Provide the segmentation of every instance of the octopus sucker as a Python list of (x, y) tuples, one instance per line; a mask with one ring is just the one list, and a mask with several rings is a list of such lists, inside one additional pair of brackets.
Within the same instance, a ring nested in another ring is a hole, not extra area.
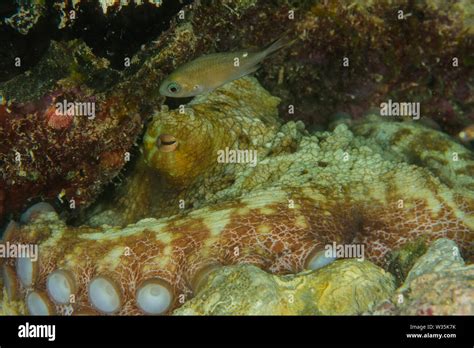
[(311, 270), (315, 270), (323, 267), (334, 261), (335, 261), (336, 257), (326, 255), (326, 250), (319, 250), (315, 249), (315, 251), (311, 252), (308, 256), (305, 263), (305, 269)]
[(46, 293), (38, 291), (30, 291), (26, 296), (25, 300), (29, 315), (37, 316), (42, 315), (51, 315), (55, 314), (54, 306), (46, 294)]
[(32, 286), (36, 282), (38, 275), (39, 267), (37, 262), (28, 257), (20, 257), (16, 259), (16, 263), (15, 265), (18, 278), (23, 287), (28, 288)]
[(157, 278), (149, 279), (143, 282), (138, 286), (136, 296), (136, 301), (139, 308), (146, 314), (155, 315), (166, 313), (173, 303), (173, 293), (169, 284), (161, 279)]
[(38, 215), (49, 212), (55, 212), (55, 208), (48, 203), (44, 202), (40, 202), (31, 206), (21, 215), (20, 220), (21, 223), (27, 223), (33, 221)]
[(88, 285), (88, 289), (89, 299), (94, 308), (105, 314), (112, 314), (117, 313), (120, 309), (122, 305), (122, 297), (121, 293), (120, 288), (113, 280), (107, 277), (99, 276), (92, 279)]
[(67, 304), (71, 302), (71, 296), (74, 296), (76, 292), (76, 282), (73, 275), (70, 271), (59, 269), (49, 274), (46, 283), (46, 287), (49, 295), (53, 301), (59, 304)]
[(216, 262), (209, 262), (209, 263), (200, 267), (195, 273), (191, 279), (190, 283), (190, 287), (193, 289), (193, 293), (197, 293), (201, 287), (202, 285), (206, 280), (210, 273), (211, 273), (223, 266), (222, 265)]

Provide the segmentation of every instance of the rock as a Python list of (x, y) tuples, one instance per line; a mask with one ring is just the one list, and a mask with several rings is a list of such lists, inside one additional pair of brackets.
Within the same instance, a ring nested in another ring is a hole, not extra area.
[(316, 271), (309, 271), (293, 275), (279, 276), (270, 274), (254, 266), (249, 265), (227, 266), (212, 272), (195, 297), (174, 312), (173, 315), (347, 315), (360, 314), (390, 295), (395, 289), (393, 276), (368, 261), (359, 262), (351, 259), (337, 261)]
[(423, 255), (427, 250), (427, 245), (423, 239), (419, 239), (409, 243), (408, 243), (401, 248), (396, 250), (393, 250), (390, 256), (390, 260), (388, 266), (388, 270), (393, 274), (394, 274), (397, 280), (397, 284), (401, 285), (408, 274), (419, 257)]
[(455, 242), (444, 238), (435, 241), (424, 255), (419, 258), (409, 273), (404, 283), (389, 300), (376, 308), (372, 314), (420, 315), (474, 315), (474, 265), (465, 265), (464, 261), (460, 255), (459, 249)]
[[(52, 43), (47, 53), (36, 67), (0, 85), (0, 94), (7, 100), (0, 108), (0, 130), (2, 137), (0, 144), (0, 155), (3, 159), (0, 169), (0, 186), (5, 198), (0, 203), (0, 226), (10, 214), (15, 218), (32, 204), (41, 200), (54, 205), (60, 211), (72, 215), (91, 204), (102, 190), (120, 171), (127, 161), (125, 153), (130, 152), (142, 129), (145, 114), (141, 109), (144, 105), (140, 98), (135, 99), (132, 94), (126, 82), (115, 88), (109, 89), (118, 82), (121, 74), (109, 68), (107, 60), (97, 58), (80, 39), (64, 43)], [(59, 108), (66, 105), (64, 112)]]
[(443, 238), (433, 242), (431, 246), (423, 256), (419, 258), (409, 273), (405, 281), (405, 287), (409, 287), (410, 283), (426, 274), (433, 273), (439, 273), (450, 270), (463, 267), (465, 263), (460, 254), (459, 249), (455, 242), (445, 238)]

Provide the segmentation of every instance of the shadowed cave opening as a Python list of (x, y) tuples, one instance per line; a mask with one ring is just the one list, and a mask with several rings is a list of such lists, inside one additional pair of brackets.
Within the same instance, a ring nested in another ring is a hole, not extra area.
[[(5, 0), (0, 2), (0, 81), (6, 81), (34, 67), (45, 53), (49, 47), (51, 40), (62, 41), (67, 41), (80, 38), (90, 47), (95, 55), (109, 60), (113, 69), (123, 70), (125, 57), (131, 58), (140, 48), (144, 44), (151, 41), (169, 28), (172, 18), (186, 5), (190, 4), (193, 0), (163, 0), (162, 5), (158, 7), (147, 0), (141, 5), (131, 4), (120, 9), (116, 6), (109, 8), (105, 15), (98, 0), (82, 1), (73, 8), (70, 2), (66, 5), (65, 12), (69, 13), (74, 9), (76, 18), (73, 23), (61, 29), (58, 28), (61, 18), (61, 13), (55, 4), (62, 2), (57, 0), (44, 0), (44, 13), (25, 35), (7, 24), (4, 20), (14, 15), (18, 11), (19, 5), (15, 0)], [(15, 67), (15, 61), (17, 57), (21, 58), (21, 67)]]

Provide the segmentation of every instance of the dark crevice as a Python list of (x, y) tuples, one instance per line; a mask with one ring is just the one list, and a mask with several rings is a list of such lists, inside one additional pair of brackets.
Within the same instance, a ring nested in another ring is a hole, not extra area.
[[(25, 36), (3, 22), (0, 26), (0, 81), (5, 81), (33, 67), (45, 53), (49, 46), (51, 40), (64, 41), (80, 38), (91, 48), (95, 55), (106, 58), (111, 62), (111, 67), (118, 70), (125, 69), (124, 62), (125, 57), (131, 58), (140, 48), (144, 44), (156, 38), (169, 28), (172, 18), (186, 5), (192, 2), (191, 0), (164, 0), (160, 8), (148, 3), (138, 6), (134, 4), (122, 7), (119, 11), (116, 7), (109, 8), (105, 16), (98, 1), (90, 1), (82, 2), (74, 8), (76, 20), (71, 25), (59, 30), (60, 12), (53, 4), (58, 0), (45, 0), (46, 9), (43, 15)], [(0, 10), (0, 20), (10, 17), (17, 11), (17, 6), (14, 0), (1, 1)], [(15, 67), (15, 61), (17, 57), (21, 58), (21, 67)], [(70, 6), (66, 8), (66, 14), (74, 9)]]

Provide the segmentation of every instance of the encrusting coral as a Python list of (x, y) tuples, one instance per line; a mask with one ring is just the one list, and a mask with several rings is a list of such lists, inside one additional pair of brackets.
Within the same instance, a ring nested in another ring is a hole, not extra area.
[[(144, 219), (128, 226), (72, 227), (59, 220), (55, 213), (34, 214), (21, 226), (10, 224), (4, 240), (12, 244), (38, 244), (40, 249), (39, 260), (35, 262), (28, 258), (7, 260), (3, 266), (6, 292), (17, 297), (3, 296), (3, 310), (15, 313), (51, 314), (55, 313), (152, 314), (170, 313), (196, 293), (211, 271), (221, 266), (248, 263), (274, 274), (296, 273), (306, 269), (317, 269), (333, 261), (336, 256), (327, 254), (327, 247), (335, 245), (361, 246), (364, 258), (386, 267), (391, 251), (416, 240), (427, 242), (443, 237), (456, 241), (465, 257), (472, 257), (474, 203), (472, 192), (444, 184), (430, 169), (406, 163), (384, 150), (373, 140), (354, 135), (345, 124), (338, 125), (334, 131), (308, 135), (300, 123), (289, 122), (278, 129), (259, 158), (256, 167), (248, 163), (235, 168), (239, 175), (232, 181), (207, 195), (199, 207), (185, 213), (168, 217)], [(157, 135), (169, 128), (160, 128), (160, 118), (155, 118), (144, 140), (144, 164), (152, 166), (159, 162), (160, 176), (177, 173), (179, 180), (169, 175), (169, 184), (178, 187), (180, 183), (200, 182), (199, 187), (190, 185), (188, 195), (199, 194), (201, 189), (205, 191), (225, 176), (231, 163), (219, 164), (215, 153), (215, 161), (204, 162), (197, 172), (182, 173), (173, 161), (166, 162), (165, 158), (179, 149), (179, 140), (184, 142), (183, 150), (192, 152), (196, 158), (204, 158), (198, 153), (209, 154), (206, 147), (187, 148), (181, 133), (188, 134), (188, 127), (173, 128), (173, 134), (162, 139)], [(246, 90), (238, 86), (257, 83), (251, 77), (233, 83), (193, 102), (189, 110), (222, 116), (221, 110), (206, 102), (207, 98), (222, 98), (223, 105), (232, 104), (238, 100), (257, 116), (262, 111), (272, 116), (277, 103), (268, 95), (269, 104), (259, 109), (245, 96)], [(231, 133), (225, 143), (250, 146), (250, 142), (241, 138), (237, 144), (233, 142), (256, 124), (263, 126), (263, 120), (258, 118), (240, 124), (250, 128)], [(210, 132), (192, 134), (191, 144), (198, 144), (209, 138)], [(213, 173), (212, 180), (199, 182), (199, 177), (206, 175), (208, 169)], [(139, 201), (144, 191), (140, 190), (137, 195), (125, 195)], [(469, 157), (459, 161), (465, 166), (472, 165)], [(208, 120), (202, 121), (213, 129), (221, 130)], [(153, 147), (167, 146), (165, 152), (159, 153)], [(242, 95), (241, 99), (232, 96), (232, 88)], [(165, 118), (165, 126), (174, 124)], [(268, 116), (267, 125), (275, 125)], [(388, 123), (382, 122), (377, 127), (385, 127)], [(188, 122), (197, 122), (189, 115)], [(178, 138), (178, 147), (172, 146)]]

